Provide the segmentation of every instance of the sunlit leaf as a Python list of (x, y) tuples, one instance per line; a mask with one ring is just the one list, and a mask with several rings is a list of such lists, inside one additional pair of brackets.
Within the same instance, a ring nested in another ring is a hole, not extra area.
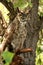
[(8, 22), (9, 24), (9, 16), (7, 15), (9, 12), (7, 8), (1, 3), (0, 4), (0, 10), (2, 13), (7, 24)]
[(14, 54), (8, 51), (4, 51), (2, 54), (2, 56), (6, 63), (11, 63), (11, 62), (13, 58)]
[(4, 65), (9, 65), (9, 63), (5, 63)]
[(41, 53), (40, 54), (40, 58), (43, 63), (43, 52)]

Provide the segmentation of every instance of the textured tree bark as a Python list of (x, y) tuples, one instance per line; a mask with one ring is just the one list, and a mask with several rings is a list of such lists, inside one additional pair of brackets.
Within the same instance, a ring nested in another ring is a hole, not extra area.
[(27, 33), (27, 37), (24, 43), (24, 49), (25, 47), (30, 48), (28, 47), (33, 48), (34, 51), (31, 53), (24, 54), (24, 58), (27, 59), (25, 61), (25, 65), (35, 65), (35, 61), (36, 53), (35, 54), (37, 44), (38, 38), (39, 33), (38, 35), (39, 29), (37, 25), (38, 21), (38, 10), (39, 0), (31, 0), (33, 6), (32, 7), (31, 13), (30, 16), (30, 20), (28, 20), (27, 27), (28, 32)]

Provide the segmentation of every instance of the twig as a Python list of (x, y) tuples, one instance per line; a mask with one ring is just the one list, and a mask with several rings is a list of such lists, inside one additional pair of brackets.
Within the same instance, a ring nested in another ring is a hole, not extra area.
[(17, 56), (18, 55), (22, 53), (32, 52), (34, 50), (31, 48), (26, 48), (24, 49), (17, 49), (16, 52)]

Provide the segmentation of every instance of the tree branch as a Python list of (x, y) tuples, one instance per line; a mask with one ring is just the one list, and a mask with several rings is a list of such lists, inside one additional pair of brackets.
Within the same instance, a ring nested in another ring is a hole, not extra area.
[(10, 2), (5, 1), (7, 0), (0, 0), (1, 3), (5, 5), (5, 6), (10, 12), (11, 14), (13, 12), (14, 15), (14, 11), (13, 4)]
[(14, 9), (13, 4), (12, 2), (8, 2), (5, 0), (0, 0), (1, 3), (5, 5), (4, 6), (10, 11), (10, 19), (13, 20), (14, 20), (15, 17), (17, 13), (18, 10), (19, 12), (18, 8)]
[[(16, 22), (15, 24), (16, 20), (16, 17), (13, 22), (12, 20), (12, 24), (11, 22), (10, 24), (5, 32), (5, 34), (4, 34), (2, 43), (0, 45), (0, 52), (4, 52), (3, 51), (5, 48), (7, 44), (11, 43), (12, 39), (13, 39), (13, 35), (15, 31), (16, 27)], [(16, 13), (16, 15), (15, 18), (17, 15)]]

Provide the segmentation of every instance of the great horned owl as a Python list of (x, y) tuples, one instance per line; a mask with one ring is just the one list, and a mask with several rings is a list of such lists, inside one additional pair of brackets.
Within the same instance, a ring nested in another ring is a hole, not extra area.
[(19, 17), (19, 13), (16, 18), (16, 21), (15, 22), (17, 27), (16, 27), (14, 35), (13, 34), (14, 39), (12, 40), (12, 44), (15, 49), (21, 48), (19, 49), (23, 48), (23, 44), (25, 39), (26, 39), (27, 31), (25, 25), (26, 25), (26, 21), (23, 22), (24, 18), (23, 21), (20, 16)]

